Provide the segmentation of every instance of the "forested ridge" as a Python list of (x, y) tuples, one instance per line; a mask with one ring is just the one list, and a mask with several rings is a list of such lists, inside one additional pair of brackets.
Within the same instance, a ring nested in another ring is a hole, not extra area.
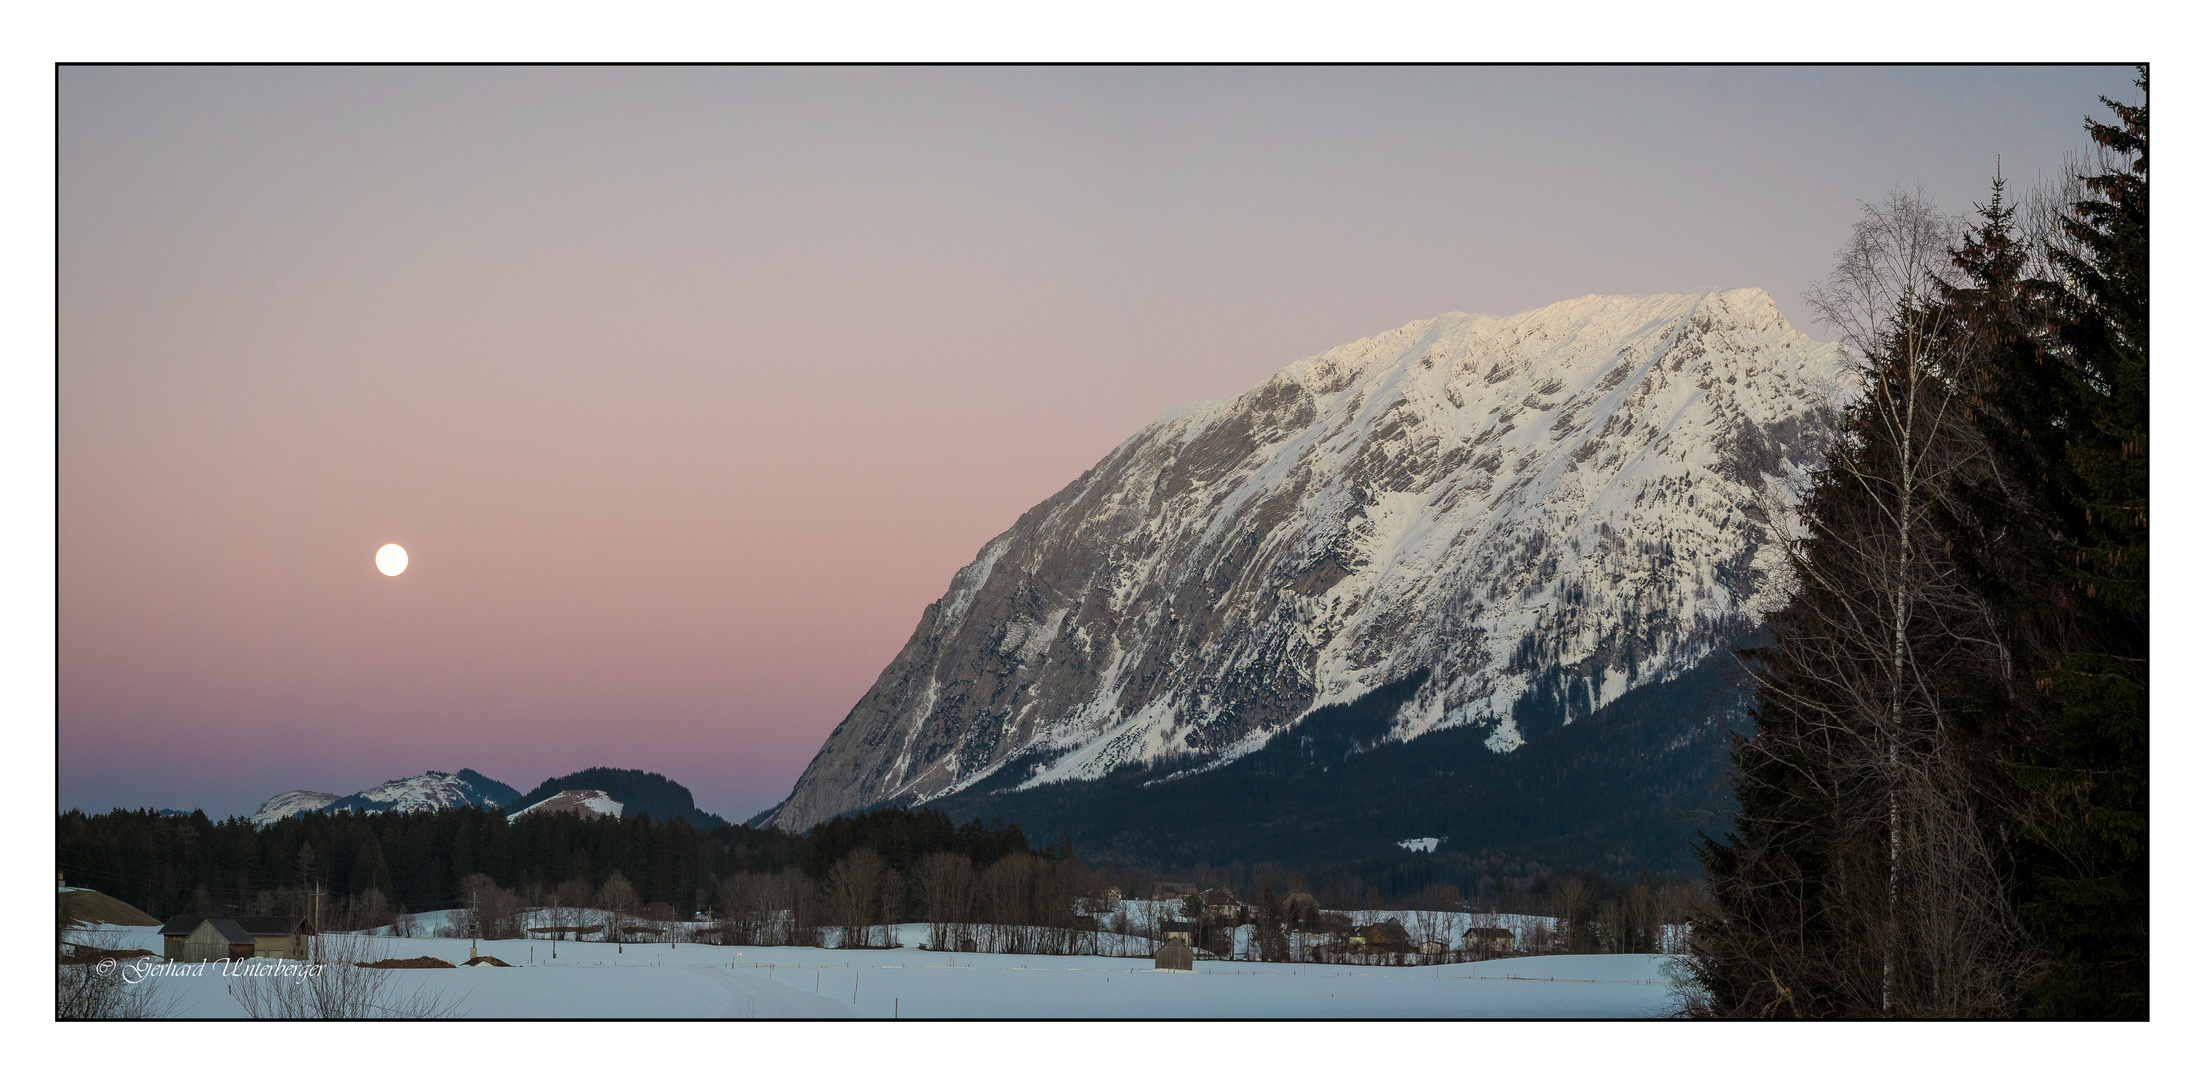
[(1703, 846), (1714, 905), (1693, 923), (1700, 1012), (1718, 1016), (2053, 1017), (2144, 1018), (2147, 1014), (2148, 364), (2147, 115), (2142, 68), (2137, 105), (2101, 99), (2114, 117), (2086, 123), (2098, 152), (2058, 183), (2013, 200), (2000, 177), (1970, 220), (1954, 220), (1905, 191), (1869, 208), (1830, 278), (1807, 298), (1862, 356), (1860, 397), (1844, 416), (1842, 438), (1802, 502), (1789, 601), (1770, 619), (1771, 644), (1747, 654), (1758, 675), (1753, 735), (1734, 745), (1739, 808), (1730, 831)]
[(710, 829), (729, 824), (725, 819), (697, 808), (691, 792), (684, 786), (660, 774), (632, 769), (593, 767), (545, 780), (526, 794), (517, 794), (505, 805), (509, 811), (519, 811), (569, 790), (601, 790), (623, 804), (622, 817), (646, 816), (662, 819), (681, 817), (697, 829)]

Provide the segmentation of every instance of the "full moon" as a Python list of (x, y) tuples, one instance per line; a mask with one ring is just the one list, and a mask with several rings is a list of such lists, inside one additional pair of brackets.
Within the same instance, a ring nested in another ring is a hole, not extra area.
[(396, 544), (386, 544), (378, 550), (375, 556), (375, 562), (378, 569), (383, 575), (395, 577), (402, 573), (408, 566), (408, 555), (402, 547)]

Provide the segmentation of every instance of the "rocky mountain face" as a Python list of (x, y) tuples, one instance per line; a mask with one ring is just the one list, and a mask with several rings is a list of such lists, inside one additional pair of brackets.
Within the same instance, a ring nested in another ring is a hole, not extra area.
[(1422, 321), (1299, 361), (1237, 398), (1191, 404), (1164, 414), (988, 544), (923, 616), (904, 648), (835, 731), (769, 821), (794, 829), (858, 808), (1099, 780), (1137, 765), (1158, 784), (1200, 774), (1262, 749), (1317, 710), (1354, 703), (1380, 687), (1403, 688), (1370, 739), (1389, 746), (1444, 730), (1502, 757), (1627, 695), (1683, 675), (1756, 624), (1773, 592), (1788, 489), (1823, 452), (1843, 393), (1844, 354), (1794, 331), (1760, 289), (1637, 297), (1586, 297), (1506, 318), (1458, 313)]

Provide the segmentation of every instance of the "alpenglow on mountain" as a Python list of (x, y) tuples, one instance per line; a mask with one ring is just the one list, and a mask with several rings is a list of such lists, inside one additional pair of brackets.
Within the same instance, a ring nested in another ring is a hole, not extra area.
[(1587, 296), (1507, 318), (1450, 313), (1301, 359), (1237, 398), (1196, 403), (1165, 413), (984, 547), (921, 618), (905, 647), (831, 735), (771, 820), (794, 829), (860, 808), (1101, 778), (1124, 766), (1172, 764), (1174, 776), (1194, 774), (1252, 752), (1314, 710), (1423, 677), (1390, 720), (1389, 742), (1450, 728), (1483, 732), (1486, 751), (1501, 756), (1634, 690), (1680, 676), (1759, 622), (1782, 560), (1766, 515), (1819, 457), (1834, 426), (1844, 353), (1795, 331), (1761, 289), (1634, 297)]

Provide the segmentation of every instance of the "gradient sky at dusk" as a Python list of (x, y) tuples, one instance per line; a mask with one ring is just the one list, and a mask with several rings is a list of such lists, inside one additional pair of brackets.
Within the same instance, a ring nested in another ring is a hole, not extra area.
[[(1798, 295), (1827, 268), (1862, 203), (1907, 184), (1960, 212), (1985, 195), (1996, 157), (2023, 184), (2081, 150), (2096, 94), (2136, 100), (2127, 68), (1838, 69), (72, 69), (59, 75), (58, 765), (61, 807), (169, 806), (239, 814), (288, 787), (348, 793), (390, 778), (469, 766), (520, 788), (593, 764), (652, 769), (689, 785), (706, 809), (739, 818), (773, 804), (976, 549), (1160, 412), (1185, 400), (1238, 393), (1300, 356), (1451, 309), (1506, 314), (1581, 295), (1758, 285), (1814, 335)], [(371, 559), (389, 541), (413, 555), (403, 577), (380, 577)]]

